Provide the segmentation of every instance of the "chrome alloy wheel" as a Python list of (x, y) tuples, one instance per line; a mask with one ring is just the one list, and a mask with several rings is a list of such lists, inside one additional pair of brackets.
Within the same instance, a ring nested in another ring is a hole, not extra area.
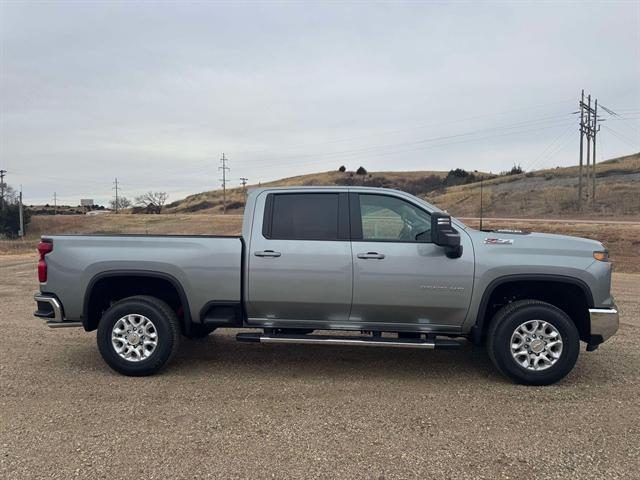
[(148, 318), (139, 314), (130, 314), (120, 318), (113, 326), (111, 338), (113, 348), (120, 357), (128, 361), (137, 362), (144, 360), (150, 357), (156, 349), (158, 341), (158, 335), (154, 323)]
[(511, 340), (511, 352), (512, 356), (517, 363), (528, 370), (539, 371), (544, 370), (554, 365), (561, 356), (563, 348), (563, 343), (562, 338), (558, 330), (550, 323), (540, 320), (529, 320), (518, 326), (512, 335)]

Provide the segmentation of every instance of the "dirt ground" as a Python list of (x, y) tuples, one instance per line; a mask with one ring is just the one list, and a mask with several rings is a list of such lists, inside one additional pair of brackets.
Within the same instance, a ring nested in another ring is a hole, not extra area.
[(95, 334), (76, 329), (50, 330), (33, 316), (32, 294), (37, 288), (34, 259), (23, 255), (0, 256), (0, 446), (0, 477), (8, 479), (47, 478), (349, 478), (640, 478), (640, 275), (614, 274), (614, 291), (623, 317), (620, 332), (593, 354), (582, 352), (575, 369), (563, 382), (545, 388), (512, 385), (495, 371), (483, 350), (467, 345), (456, 351), (416, 351), (340, 347), (236, 344), (232, 332), (221, 332), (199, 341), (185, 341), (176, 359), (162, 374), (147, 378), (128, 378), (114, 373), (102, 362), (95, 344)]

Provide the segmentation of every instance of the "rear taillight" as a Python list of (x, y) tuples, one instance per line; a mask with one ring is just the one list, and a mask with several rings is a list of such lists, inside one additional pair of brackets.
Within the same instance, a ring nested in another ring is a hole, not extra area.
[(43, 283), (47, 281), (47, 266), (45, 258), (46, 254), (50, 253), (53, 249), (53, 243), (45, 241), (40, 241), (37, 248), (40, 256), (38, 263), (38, 274), (39, 282)]

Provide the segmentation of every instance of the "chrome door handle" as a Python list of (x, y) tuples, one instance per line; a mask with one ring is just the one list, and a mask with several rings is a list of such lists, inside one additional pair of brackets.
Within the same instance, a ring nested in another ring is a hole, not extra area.
[(357, 254), (357, 257), (361, 259), (384, 259), (386, 255), (375, 252), (369, 252), (365, 253), (361, 253)]
[(280, 252), (276, 252), (272, 250), (267, 250), (263, 251), (258, 251), (254, 252), (254, 255), (260, 257), (280, 257), (281, 253)]

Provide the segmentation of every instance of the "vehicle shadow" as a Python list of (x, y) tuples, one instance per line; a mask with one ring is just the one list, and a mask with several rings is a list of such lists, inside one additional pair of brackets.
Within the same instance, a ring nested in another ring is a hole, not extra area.
[(309, 345), (269, 345), (238, 343), (233, 335), (217, 332), (207, 338), (196, 340), (184, 339), (181, 346), (168, 371), (185, 374), (190, 371), (194, 374), (205, 373), (210, 375), (218, 369), (244, 376), (258, 375), (262, 377), (267, 376), (275, 379), (282, 377), (295, 378), (330, 377), (335, 379), (356, 377), (362, 380), (369, 378), (382, 379), (441, 379), (461, 381), (487, 380), (503, 381), (489, 360), (484, 349), (463, 341), (460, 349), (451, 350), (418, 350), (391, 348)]

